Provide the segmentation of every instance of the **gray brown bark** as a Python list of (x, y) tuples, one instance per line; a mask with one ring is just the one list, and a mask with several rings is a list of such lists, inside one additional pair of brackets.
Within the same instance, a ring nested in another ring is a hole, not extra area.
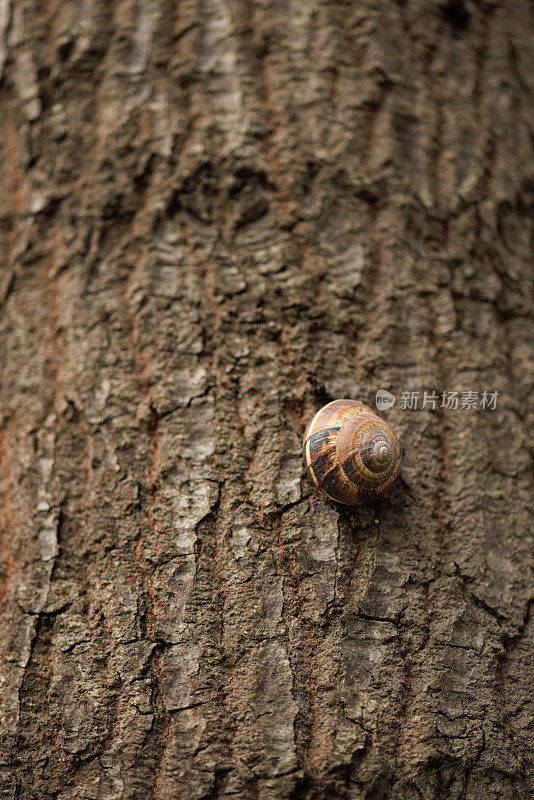
[[(473, 2), (300, 0), (0, 1), (0, 616), (0, 798), (351, 798), (527, 800), (534, 784), (532, 563), (533, 273), (534, 14), (528, 0)], [(303, 473), (299, 441), (309, 416), (325, 401), (345, 396), (371, 403), (377, 390), (498, 390), (496, 412), (392, 409), (387, 415), (406, 448), (400, 480), (371, 508), (342, 510), (316, 496)]]

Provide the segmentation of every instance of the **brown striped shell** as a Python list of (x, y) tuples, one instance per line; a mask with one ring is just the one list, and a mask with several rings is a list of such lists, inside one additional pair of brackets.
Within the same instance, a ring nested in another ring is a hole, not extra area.
[(365, 405), (348, 399), (342, 399), (331, 402), (318, 411), (306, 428), (303, 441), (305, 465), (314, 484), (322, 492), (335, 501), (352, 506), (362, 500), (371, 499), (389, 486), (398, 474), (401, 458), (401, 448), (390, 426)]

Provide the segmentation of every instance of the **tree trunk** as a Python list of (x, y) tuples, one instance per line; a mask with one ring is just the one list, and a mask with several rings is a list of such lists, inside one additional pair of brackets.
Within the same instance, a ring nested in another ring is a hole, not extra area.
[[(532, 562), (533, 416), (534, 9), (529, 0), (391, 0), (114, 0), (0, 0), (0, 344), (0, 735), (1, 799), (335, 798), (414, 800), (528, 799), (534, 785)], [(307, 421), (326, 401), (345, 396), (372, 404), (377, 389), (390, 389), (398, 400), (385, 414), (406, 450), (400, 477), (386, 495), (368, 507), (343, 509), (315, 493), (302, 468), (301, 439)], [(446, 408), (441, 392), (498, 392), (496, 410)], [(403, 408), (402, 392), (420, 392), (419, 409)]]

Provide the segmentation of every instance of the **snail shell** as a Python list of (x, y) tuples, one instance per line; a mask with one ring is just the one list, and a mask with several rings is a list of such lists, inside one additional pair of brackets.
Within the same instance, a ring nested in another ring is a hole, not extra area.
[(361, 500), (370, 499), (385, 490), (397, 476), (402, 455), (400, 446), (390, 426), (365, 405), (348, 399), (339, 399), (328, 404), (318, 411), (306, 428), (303, 441), (305, 465), (314, 484), (322, 492), (335, 501), (352, 506)]

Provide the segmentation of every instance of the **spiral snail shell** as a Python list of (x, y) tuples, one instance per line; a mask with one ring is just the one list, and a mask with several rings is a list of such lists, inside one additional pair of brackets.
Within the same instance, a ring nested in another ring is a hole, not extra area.
[(370, 499), (385, 490), (397, 476), (402, 455), (400, 446), (390, 426), (365, 405), (348, 399), (341, 399), (329, 403), (317, 412), (305, 430), (303, 442), (305, 465), (314, 484), (322, 492), (335, 501), (348, 505), (354, 505), (361, 500)]

